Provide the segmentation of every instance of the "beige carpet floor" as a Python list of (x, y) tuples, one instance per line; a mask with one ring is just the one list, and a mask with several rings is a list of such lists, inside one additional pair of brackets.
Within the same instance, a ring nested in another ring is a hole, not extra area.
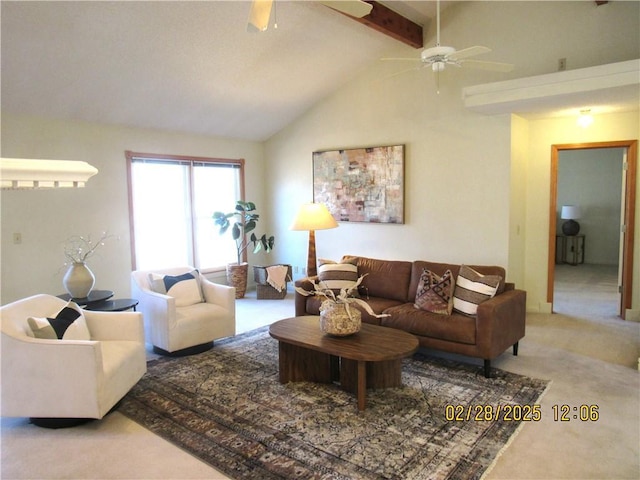
[[(575, 288), (575, 282), (582, 282), (579, 270), (593, 277), (591, 266), (578, 266), (567, 272), (572, 278), (563, 283), (562, 268), (557, 271), (555, 314), (528, 314), (526, 336), (520, 343), (520, 352), (516, 358), (507, 351), (493, 363), (498, 368), (534, 377), (553, 380), (541, 403), (542, 421), (525, 423), (485, 477), (491, 479), (640, 479), (640, 374), (637, 368), (640, 351), (640, 324), (621, 320), (604, 305), (611, 294), (610, 282), (594, 283), (589, 287)], [(1, 479), (221, 479), (228, 478), (118, 413), (114, 413), (97, 422), (70, 429), (48, 430), (30, 425), (26, 419), (1, 418)], [(290, 292), (285, 300), (256, 300), (254, 292), (238, 302), (238, 331), (245, 331), (293, 315), (293, 296)], [(593, 423), (572, 419), (568, 422), (553, 421), (553, 405), (598, 405), (599, 419)]]

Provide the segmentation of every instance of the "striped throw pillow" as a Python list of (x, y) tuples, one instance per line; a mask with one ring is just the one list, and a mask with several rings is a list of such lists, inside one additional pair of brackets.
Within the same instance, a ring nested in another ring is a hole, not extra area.
[[(358, 279), (358, 271), (356, 265), (349, 263), (338, 263), (328, 260), (319, 260), (318, 279), (328, 288), (332, 290), (336, 295), (340, 293), (341, 289), (345, 289), (353, 287), (356, 283)], [(357, 297), (357, 290), (354, 290), (351, 295)]]
[(469, 267), (462, 264), (456, 282), (453, 305), (454, 311), (470, 316), (476, 316), (478, 305), (485, 301), (490, 299), (495, 296), (497, 289), (502, 278), (497, 275), (483, 275)]

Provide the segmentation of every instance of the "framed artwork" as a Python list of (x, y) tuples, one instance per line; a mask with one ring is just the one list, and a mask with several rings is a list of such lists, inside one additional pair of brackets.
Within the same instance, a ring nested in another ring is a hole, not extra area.
[(404, 145), (388, 146), (313, 152), (313, 194), (315, 203), (325, 203), (336, 220), (343, 222), (389, 223), (404, 224)]

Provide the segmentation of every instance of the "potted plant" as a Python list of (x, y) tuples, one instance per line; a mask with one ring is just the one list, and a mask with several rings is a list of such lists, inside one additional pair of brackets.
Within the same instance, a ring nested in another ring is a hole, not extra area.
[(295, 290), (302, 295), (307, 296), (319, 296), (324, 298), (320, 307), (320, 328), (325, 333), (336, 336), (347, 336), (358, 332), (361, 327), (361, 312), (353, 306), (358, 305), (364, 309), (369, 314), (378, 318), (389, 316), (386, 314), (375, 314), (369, 305), (364, 301), (354, 295), (366, 274), (359, 277), (357, 281), (351, 287), (343, 288), (337, 293), (321, 281), (314, 283), (314, 290), (310, 291), (296, 286)]
[[(249, 246), (253, 245), (252, 252), (256, 253), (262, 250), (269, 252), (274, 248), (274, 236), (269, 237), (265, 234), (258, 238), (254, 232), (259, 218), (254, 203), (237, 200), (234, 212), (227, 213), (214, 212), (213, 217), (214, 222), (219, 228), (219, 234), (225, 234), (231, 227), (231, 234), (236, 246), (237, 258), (237, 263), (227, 264), (227, 282), (236, 288), (236, 298), (243, 298), (246, 291), (248, 268), (248, 264), (242, 261), (242, 256)], [(248, 233), (252, 234), (247, 238)]]

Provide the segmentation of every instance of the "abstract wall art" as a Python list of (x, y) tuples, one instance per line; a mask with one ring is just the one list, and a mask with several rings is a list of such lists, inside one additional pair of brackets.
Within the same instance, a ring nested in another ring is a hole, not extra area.
[(336, 220), (342, 222), (386, 223), (399, 224), (404, 223), (404, 145), (386, 146), (313, 152), (313, 184), (314, 202), (325, 203)]

